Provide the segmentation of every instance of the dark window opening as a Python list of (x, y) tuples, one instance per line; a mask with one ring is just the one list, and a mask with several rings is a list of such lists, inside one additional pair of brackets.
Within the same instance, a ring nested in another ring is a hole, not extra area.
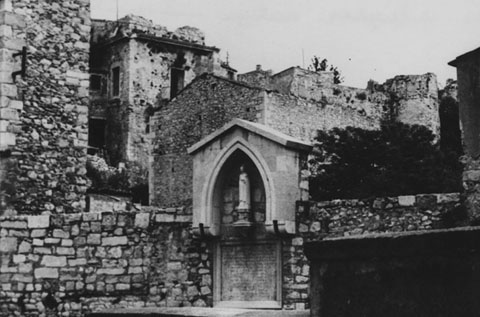
[(233, 80), (234, 80), (234, 72), (230, 71), (227, 72), (228, 79)]
[(105, 135), (106, 121), (103, 119), (89, 119), (88, 127), (89, 131), (88, 138), (88, 154), (96, 154), (103, 150), (105, 146)]
[(183, 69), (173, 68), (171, 70), (171, 75), (170, 94), (170, 98), (173, 99), (184, 87), (184, 81), (185, 73)]
[(90, 75), (90, 88), (91, 90), (95, 90), (100, 91), (102, 88), (102, 77), (101, 75), (97, 75), (94, 74)]
[(118, 96), (120, 93), (120, 67), (114, 67), (112, 70), (112, 93), (113, 96)]

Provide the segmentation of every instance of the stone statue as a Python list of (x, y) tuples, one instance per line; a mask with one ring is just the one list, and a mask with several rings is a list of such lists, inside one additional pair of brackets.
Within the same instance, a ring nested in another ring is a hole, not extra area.
[(250, 210), (251, 201), (250, 198), (250, 183), (248, 175), (245, 171), (243, 164), (240, 168), (239, 183), (239, 204), (237, 209), (240, 210)]

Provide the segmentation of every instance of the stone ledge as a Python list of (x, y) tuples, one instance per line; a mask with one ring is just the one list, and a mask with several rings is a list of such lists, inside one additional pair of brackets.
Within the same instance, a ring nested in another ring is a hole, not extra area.
[(301, 311), (277, 310), (255, 310), (237, 309), (215, 308), (207, 308), (191, 307), (189, 308), (147, 308), (125, 309), (115, 309), (87, 314), (86, 317), (96, 317), (119, 316), (139, 317), (143, 316), (158, 317), (172, 317), (176, 316), (189, 317), (310, 317), (310, 311), (308, 310)]

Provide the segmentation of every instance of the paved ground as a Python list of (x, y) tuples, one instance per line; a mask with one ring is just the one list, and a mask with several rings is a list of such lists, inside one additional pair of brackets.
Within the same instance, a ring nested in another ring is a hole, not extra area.
[(292, 311), (270, 310), (255, 310), (216, 308), (203, 308), (189, 307), (187, 308), (150, 308), (126, 309), (108, 310), (87, 315), (87, 317), (108, 317), (112, 316), (127, 317), (196, 317), (310, 317), (310, 311)]

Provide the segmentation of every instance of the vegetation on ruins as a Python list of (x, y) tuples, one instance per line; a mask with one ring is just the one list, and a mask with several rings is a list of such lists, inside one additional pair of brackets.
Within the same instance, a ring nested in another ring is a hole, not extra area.
[(328, 60), (325, 58), (321, 59), (321, 58), (315, 55), (311, 60), (311, 65), (307, 68), (315, 72), (326, 71), (330, 71), (334, 73), (334, 82), (335, 84), (339, 84), (343, 82), (344, 81), (344, 77), (342, 76), (341, 72), (336, 66), (328, 64)]
[(344, 129), (335, 128), (328, 132), (318, 131), (315, 155), (311, 162), (313, 175), (310, 181), (310, 192), (313, 200), (324, 200), (350, 198), (364, 198), (378, 196), (393, 196), (426, 193), (454, 192), (461, 191), (461, 178), (462, 166), (459, 160), (460, 152), (451, 149), (441, 150), (434, 142), (434, 134), (424, 126), (406, 124), (395, 122), (382, 125), (381, 130), (372, 131), (351, 127)]
[(130, 163), (126, 168), (116, 168), (108, 165), (103, 158), (93, 155), (88, 155), (86, 167), (87, 175), (91, 182), (90, 192), (93, 192), (107, 194), (123, 194), (132, 196), (132, 203), (140, 203), (144, 205), (148, 205), (148, 184), (142, 181), (142, 175), (146, 173), (139, 164)]

